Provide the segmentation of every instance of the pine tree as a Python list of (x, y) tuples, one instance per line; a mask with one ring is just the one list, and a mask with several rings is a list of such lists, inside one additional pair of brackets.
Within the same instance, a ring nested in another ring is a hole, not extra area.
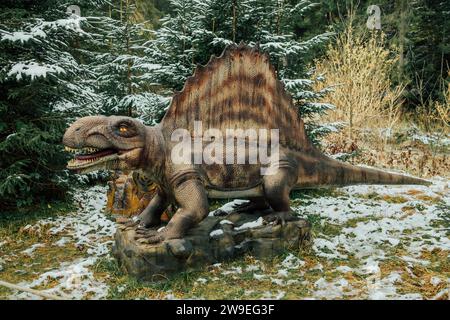
[(2, 3), (0, 32), (0, 194), (2, 207), (8, 207), (29, 205), (40, 200), (64, 196), (68, 186), (66, 173), (63, 169), (67, 158), (62, 150), (61, 139), (68, 122), (75, 117), (93, 112), (96, 106), (95, 102), (97, 98), (87, 69), (77, 61), (77, 49), (74, 45), (80, 39), (88, 36), (80, 26), (84, 19), (76, 16), (68, 17), (65, 11), (66, 6), (59, 1), (47, 1), (46, 4), (53, 10), (46, 10), (46, 6), (30, 8), (25, 0), (12, 3)]
[(138, 5), (141, 1), (129, 0), (122, 0), (109, 4), (108, 15), (99, 15), (87, 17), (84, 29), (92, 35), (89, 46), (86, 50), (87, 60), (90, 69), (96, 76), (96, 90), (101, 98), (100, 101), (101, 107), (98, 112), (107, 115), (123, 115), (141, 118), (146, 124), (153, 124), (155, 119), (160, 119), (164, 104), (168, 102), (163, 97), (151, 93), (152, 84), (147, 81), (145, 74), (151, 72), (153, 65), (146, 63), (142, 45), (150, 36), (148, 21), (138, 21), (136, 17), (141, 17), (143, 13), (138, 13)]
[(418, 103), (422, 103), (431, 100), (443, 99), (442, 95), (444, 83), (442, 79), (447, 77), (450, 67), (450, 1), (428, 0), (414, 0), (409, 3), (411, 13), (410, 24), (408, 31), (409, 44), (407, 54), (407, 58), (408, 62), (406, 67), (412, 80), (411, 89), (411, 101)]

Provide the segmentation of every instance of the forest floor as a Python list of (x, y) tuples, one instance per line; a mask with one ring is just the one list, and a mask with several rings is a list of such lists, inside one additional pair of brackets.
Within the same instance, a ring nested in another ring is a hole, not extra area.
[[(2, 219), (0, 223), (0, 279), (23, 286), (74, 299), (327, 299), (450, 299), (450, 206), (449, 171), (444, 168), (440, 175), (430, 171), (428, 177), (434, 183), (430, 186), (359, 186), (303, 192), (292, 195), (292, 205), (298, 215), (312, 222), (313, 242), (310, 249), (298, 252), (287, 252), (282, 256), (268, 260), (257, 260), (250, 256), (235, 261), (212, 265), (200, 271), (182, 273), (163, 283), (139, 283), (122, 272), (110, 254), (115, 226), (111, 218), (102, 211), (106, 202), (106, 186), (96, 186), (74, 192), (74, 205), (50, 207), (28, 218)], [(0, 287), (0, 299), (40, 299), (36, 296)]]

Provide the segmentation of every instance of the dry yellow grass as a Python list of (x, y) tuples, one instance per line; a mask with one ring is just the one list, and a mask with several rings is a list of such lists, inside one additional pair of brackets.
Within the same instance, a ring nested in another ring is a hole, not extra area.
[[(417, 121), (426, 131), (430, 132), (432, 131), (443, 136), (450, 134), (450, 82), (447, 88), (443, 90), (443, 101), (435, 101), (429, 100), (422, 102), (418, 109), (417, 116)], [(450, 71), (449, 76), (450, 78)]]
[[(436, 116), (437, 121), (441, 122), (446, 128), (447, 130), (450, 129), (450, 83), (448, 83), (445, 93), (443, 102), (437, 102), (435, 106), (437, 115)], [(450, 77), (450, 72), (449, 70), (448, 76)]]

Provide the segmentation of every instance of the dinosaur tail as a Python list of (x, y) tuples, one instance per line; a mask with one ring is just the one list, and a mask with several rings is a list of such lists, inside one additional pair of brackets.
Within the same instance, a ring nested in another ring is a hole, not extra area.
[(403, 185), (409, 184), (422, 185), (429, 185), (432, 183), (426, 180), (400, 174), (391, 173), (373, 168), (354, 166), (325, 156), (318, 153), (311, 157), (305, 156), (300, 156), (302, 165), (296, 188), (301, 189), (320, 186), (342, 186), (364, 184)]

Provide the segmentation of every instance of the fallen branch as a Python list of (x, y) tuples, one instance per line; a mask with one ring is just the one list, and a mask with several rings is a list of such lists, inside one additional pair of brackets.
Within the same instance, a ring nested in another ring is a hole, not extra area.
[(59, 296), (54, 295), (50, 294), (37, 290), (25, 287), (10, 283), (0, 280), (0, 286), (3, 286), (11, 289), (30, 293), (47, 299), (56, 300), (67, 300), (71, 299), (69, 297)]

